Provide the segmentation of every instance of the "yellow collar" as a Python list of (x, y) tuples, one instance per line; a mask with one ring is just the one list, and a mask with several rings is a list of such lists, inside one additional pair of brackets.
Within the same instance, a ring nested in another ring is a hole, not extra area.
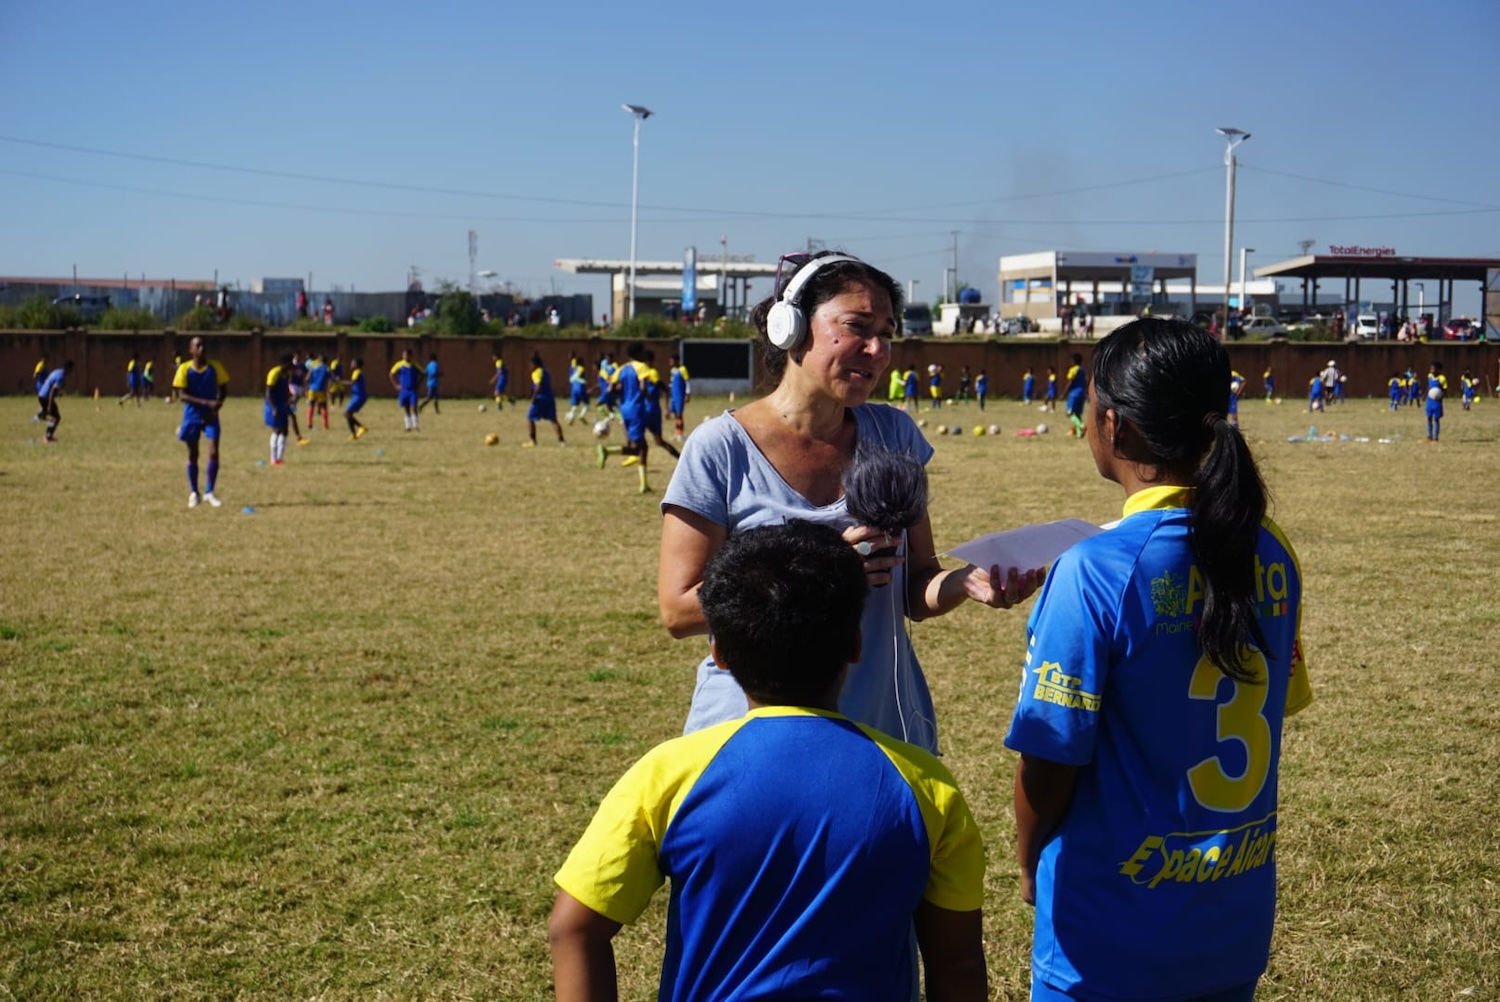
[(1141, 511), (1190, 507), (1196, 490), (1195, 488), (1172, 485), (1166, 485), (1142, 489), (1126, 499), (1122, 516), (1128, 516)]

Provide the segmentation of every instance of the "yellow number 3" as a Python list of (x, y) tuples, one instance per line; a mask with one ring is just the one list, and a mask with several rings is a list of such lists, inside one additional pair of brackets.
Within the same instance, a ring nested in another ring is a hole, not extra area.
[[(1217, 707), (1217, 737), (1220, 742), (1239, 741), (1245, 750), (1246, 764), (1242, 774), (1233, 777), (1227, 774), (1218, 755), (1206, 758), (1188, 770), (1187, 774), (1194, 797), (1206, 809), (1229, 813), (1241, 811), (1252, 804), (1263, 788), (1270, 769), (1272, 738), (1270, 726), (1263, 713), (1269, 687), (1264, 683), (1246, 684), (1227, 677), (1205, 657), (1196, 665), (1189, 688), (1189, 698), (1216, 701), (1221, 683), (1228, 683), (1233, 691), (1231, 698)], [(1252, 650), (1248, 665), (1262, 681), (1268, 678), (1266, 661), (1261, 653)]]

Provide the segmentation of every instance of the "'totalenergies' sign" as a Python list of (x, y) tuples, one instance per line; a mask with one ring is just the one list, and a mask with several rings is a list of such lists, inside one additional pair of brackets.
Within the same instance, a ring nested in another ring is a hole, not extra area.
[(1354, 245), (1329, 245), (1329, 251), (1331, 255), (1340, 256), (1381, 257), (1396, 257), (1396, 250), (1391, 247), (1365, 247)]

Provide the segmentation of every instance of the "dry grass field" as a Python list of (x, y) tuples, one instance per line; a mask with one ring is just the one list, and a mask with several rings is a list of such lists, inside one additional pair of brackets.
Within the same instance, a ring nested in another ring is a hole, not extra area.
[[(655, 621), (657, 498), (638, 496), (633, 471), (595, 468), (589, 430), (570, 427), (570, 446), (522, 449), (525, 409), (477, 412), (475, 401), (452, 401), (408, 435), (391, 400), (367, 407), (368, 437), (352, 444), (337, 424), (270, 468), (258, 400), (234, 397), (226, 407), (221, 509), (188, 510), (176, 406), (124, 407), (66, 397), (58, 445), (43, 446), (30, 399), (0, 399), (0, 792), (0, 999), (542, 999), (551, 993), (544, 924), (554, 894), (549, 877), (613, 780), (647, 747), (679, 732), (702, 643), (672, 641)], [(1300, 552), (1306, 583), (1305, 639), (1317, 701), (1287, 725), (1280, 841), (1281, 917), (1261, 1000), (1443, 999), (1500, 996), (1500, 717), (1490, 679), (1500, 659), (1500, 399), (1465, 412), (1451, 399), (1442, 444), (1426, 445), (1419, 409), (1389, 415), (1383, 401), (1355, 401), (1313, 419), (1293, 398), (1279, 407), (1246, 400), (1242, 419), (1274, 494), (1274, 513)], [(1013, 757), (1000, 744), (1017, 687), (1025, 612), (968, 608), (913, 628), (916, 646), (934, 688), (948, 762), (966, 790), (988, 839), (987, 948), (995, 999), (1026, 998), (1030, 912), (1017, 900), (1010, 798)], [(1112, 520), (1123, 501), (1056, 417), (1001, 401), (944, 412), (949, 424), (1000, 423), (1001, 436), (934, 436), (932, 519), (940, 547), (1005, 527), (1067, 516)], [(624, 998), (653, 998), (664, 909), (659, 905), (617, 941)], [(1352, 440), (1293, 443), (1312, 423)], [(1011, 433), (1041, 419), (1054, 431), (1029, 441)], [(697, 400), (690, 419), (722, 410), (723, 400)], [(672, 464), (654, 453), (658, 492)]]

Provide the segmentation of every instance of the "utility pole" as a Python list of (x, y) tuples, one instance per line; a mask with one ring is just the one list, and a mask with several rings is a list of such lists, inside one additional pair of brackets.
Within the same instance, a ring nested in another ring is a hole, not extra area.
[(952, 251), (952, 290), (951, 295), (948, 300), (950, 302), (956, 302), (958, 298), (958, 239), (959, 231), (955, 230), (951, 232), (953, 240)]

